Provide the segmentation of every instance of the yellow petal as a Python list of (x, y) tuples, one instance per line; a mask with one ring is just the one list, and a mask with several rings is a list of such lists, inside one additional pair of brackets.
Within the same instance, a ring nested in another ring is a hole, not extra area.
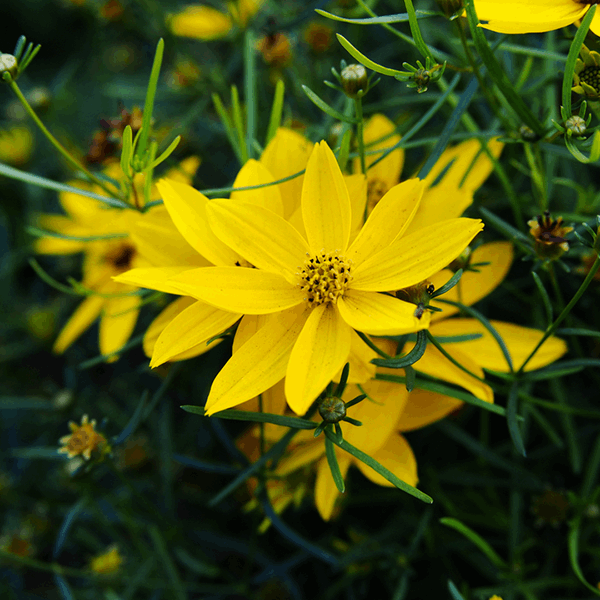
[(412, 219), (419, 205), (425, 186), (423, 182), (418, 179), (411, 179), (395, 186), (377, 203), (357, 237), (345, 255), (357, 266), (367, 258), (384, 249), (402, 235)]
[(226, 36), (233, 26), (231, 18), (227, 15), (217, 10), (207, 6), (190, 5), (180, 12), (169, 16), (168, 23), (171, 30), (175, 35), (192, 38), (203, 41), (217, 39)]
[(201, 159), (197, 156), (189, 156), (174, 167), (169, 169), (164, 176), (168, 179), (177, 181), (191, 185), (194, 177), (201, 163)]
[[(61, 215), (41, 214), (34, 217), (34, 224), (41, 229), (58, 233), (67, 236), (86, 237), (94, 235), (94, 230), (75, 222), (71, 218)], [(68, 254), (80, 252), (86, 248), (86, 242), (72, 240), (49, 236), (39, 237), (35, 242), (35, 252), (41, 254)]]
[(591, 23), (590, 28), (590, 29), (595, 35), (600, 36), (600, 12), (597, 12), (594, 16)]
[[(336, 500), (341, 496), (335, 484), (329, 466), (325, 457), (318, 462), (317, 475), (315, 487), (315, 502), (319, 513), (323, 520), (328, 521), (333, 515)], [(336, 454), (342, 477), (345, 478), (351, 462), (350, 456), (345, 452), (339, 451), (336, 447)]]
[(153, 368), (170, 360), (174, 357), (206, 342), (232, 325), (240, 318), (242, 314), (227, 312), (213, 307), (201, 302), (196, 302), (183, 310), (170, 321), (159, 336), (156, 342), (150, 365)]
[(180, 289), (171, 283), (169, 279), (174, 276), (190, 270), (190, 267), (182, 266), (174, 267), (156, 267), (132, 269), (114, 277), (114, 281), (125, 284), (133, 285), (142, 288), (150, 289), (177, 295), (181, 295)]
[(171, 320), (185, 309), (198, 301), (187, 296), (178, 298), (166, 306), (152, 322), (144, 334), (143, 343), (143, 348), (146, 355), (150, 358), (152, 355), (156, 341), (161, 333)]
[(93, 323), (100, 314), (105, 301), (105, 299), (99, 296), (90, 296), (83, 300), (64, 327), (61, 331), (53, 347), (53, 351), (59, 354), (63, 352)]
[(443, 395), (419, 389), (414, 389), (411, 393), (398, 422), (398, 427), (399, 431), (410, 431), (424, 427), (443, 418), (464, 404), (462, 401)]
[(505, 0), (501, 2), (497, 0), (475, 0), (475, 7), (478, 16), (483, 26), (494, 31), (513, 34), (551, 31), (571, 24), (582, 17), (590, 6), (572, 0)]
[[(261, 155), (260, 163), (265, 166), (276, 180), (288, 177), (305, 169), (313, 146), (304, 136), (291, 129), (280, 127)], [(304, 179), (304, 174), (279, 185), (284, 206), (284, 218), (288, 218), (300, 205), (301, 192)]]
[[(486, 262), (491, 264), (476, 267), (478, 272), (468, 270), (464, 272), (458, 284), (444, 295), (442, 299), (456, 301), (469, 306), (477, 302), (489, 294), (502, 282), (509, 270), (513, 259), (513, 245), (509, 242), (499, 241), (484, 244), (475, 249), (471, 256), (470, 264), (484, 263)], [(443, 310), (432, 314), (432, 321), (440, 320), (458, 312), (457, 308), (433, 300), (430, 304)], [(429, 278), (436, 290), (444, 284), (455, 274), (449, 269), (445, 269)]]
[(239, 324), (235, 333), (232, 349), (233, 353), (237, 352), (241, 347), (244, 344), (263, 326), (268, 322), (269, 316), (267, 315), (244, 315)]
[[(348, 383), (362, 383), (368, 381), (375, 376), (376, 366), (369, 361), (378, 356), (358, 335), (355, 331), (351, 331), (351, 350), (347, 360), (350, 365), (348, 379)], [(341, 371), (334, 377), (334, 381), (339, 381), (341, 375)]]
[(285, 385), (286, 398), (291, 409), (299, 415), (303, 415), (317, 397), (330, 382), (347, 360), (350, 352), (351, 340), (351, 330), (341, 317), (336, 307), (331, 302), (313, 308), (293, 348), (289, 361)]
[(236, 202), (232, 200), (213, 200), (207, 209), (210, 226), (219, 239), (246, 259), (249, 263), (258, 268), (278, 273), (292, 283), (297, 283), (299, 267), (304, 263), (308, 249), (306, 242), (294, 228), (280, 216), (265, 208), (243, 202)]
[(162, 179), (157, 184), (165, 205), (176, 227), (191, 246), (210, 262), (216, 265), (234, 265), (239, 259), (238, 255), (226, 245), (218, 239), (209, 227), (206, 214), (206, 208), (209, 202), (205, 196), (190, 186), (170, 180)]
[[(81, 224), (92, 226), (100, 220), (104, 220), (110, 215), (116, 212), (101, 201), (97, 200), (71, 192), (59, 192), (59, 198), (60, 202), (64, 209), (73, 220)], [(73, 187), (88, 191), (95, 187), (86, 182), (76, 180), (67, 182)], [(92, 191), (101, 195), (106, 194), (99, 188)]]
[(352, 289), (369, 291), (384, 291), (400, 289), (419, 283), (446, 266), (462, 252), (470, 242), (483, 228), (483, 222), (475, 219), (451, 219), (425, 228), (411, 235), (401, 237), (384, 249), (357, 266), (353, 273)]
[(360, 174), (355, 174), (351, 175), (344, 175), (344, 180), (349, 194), (351, 205), (351, 233), (350, 242), (352, 243), (363, 226), (364, 220), (364, 213), (367, 200), (367, 176)]
[[(237, 202), (243, 202), (268, 209), (283, 217), (283, 206), (280, 188), (275, 185), (271, 185), (259, 189), (240, 191), (233, 191), (230, 195), (231, 200)], [(249, 159), (244, 165), (237, 175), (233, 187), (236, 188), (262, 185), (273, 182), (275, 179), (265, 166), (253, 159)]]
[[(113, 297), (106, 300), (100, 322), (99, 333), (99, 338), (100, 352), (104, 355), (111, 354), (121, 349), (128, 341), (135, 327), (138, 315), (141, 298), (138, 294), (129, 296)], [(118, 358), (114, 356), (108, 359), (110, 363)]]
[[(289, 455), (284, 457), (277, 465), (276, 474), (279, 476), (285, 476), (295, 471), (304, 466), (309, 465), (319, 459), (324, 453), (324, 442), (320, 439), (315, 440), (295, 447)], [(332, 477), (330, 471), (328, 476)]]
[[(460, 351), (470, 356), (482, 367), (489, 370), (504, 372), (508, 372), (508, 366), (498, 344), (481, 323), (474, 319), (449, 319), (435, 324), (435, 335), (462, 335), (466, 333), (479, 333), (483, 336), (476, 340), (448, 345), (460, 347)], [(490, 321), (504, 341), (512, 358), (514, 368), (518, 369), (543, 336), (543, 332), (538, 330), (519, 326), (514, 324), (496, 321)], [(541, 368), (559, 359), (567, 350), (567, 345), (561, 338), (550, 337), (541, 347), (532, 360), (528, 362), (525, 370), (528, 371)]]
[(266, 314), (287, 309), (303, 302), (303, 293), (299, 288), (290, 284), (280, 275), (266, 271), (242, 267), (207, 267), (187, 271), (170, 279), (170, 283), (182, 293), (189, 295), (226, 311), (248, 314)]
[(413, 304), (403, 301), (389, 295), (355, 290), (349, 290), (338, 301), (338, 308), (342, 317), (349, 326), (358, 331), (375, 335), (399, 335), (418, 331), (428, 327), (430, 320), (429, 312), (425, 312), (419, 319), (414, 315), (417, 307)]
[(235, 406), (252, 398), (268, 389), (284, 377), (293, 346), (308, 317), (309, 311), (292, 310), (272, 316), (264, 326), (234, 354), (221, 370), (213, 382), (206, 406), (206, 410), (209, 414)]
[[(401, 434), (392, 434), (383, 446), (371, 456), (401, 480), (414, 487), (418, 484), (417, 467), (416, 460), (411, 448), (406, 439)], [(394, 487), (394, 485), (370, 467), (360, 461), (355, 461), (356, 465), (364, 475), (374, 483), (380, 485), (390, 487)]]
[(302, 194), (302, 215), (309, 245), (312, 253), (335, 251), (345, 252), (349, 241), (351, 221), (351, 208), (349, 196), (342, 174), (336, 159), (326, 142), (322, 141), (316, 144), (307, 164)]

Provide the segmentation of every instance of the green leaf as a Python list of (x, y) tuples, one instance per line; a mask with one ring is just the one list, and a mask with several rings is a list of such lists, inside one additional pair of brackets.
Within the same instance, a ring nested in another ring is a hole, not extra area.
[[(224, 419), (246, 421), (268, 423), (298, 429), (302, 429), (311, 430), (316, 428), (318, 423), (297, 417), (292, 417), (268, 413), (234, 410), (228, 409), (228, 410), (216, 412), (211, 417), (223, 418)], [(204, 407), (192, 405), (183, 405), (179, 407), (189, 413), (206, 416)]]
[(431, 297), (432, 299), (444, 294), (457, 285), (461, 278), (463, 273), (463, 269), (459, 269), (446, 283), (436, 290), (435, 289)]
[(476, 340), (482, 338), (484, 334), (478, 333), (472, 334), (467, 334), (452, 336), (435, 336), (435, 339), (441, 344), (445, 344), (458, 343)]
[(424, 355), (427, 345), (427, 330), (422, 330), (417, 333), (417, 338), (416, 343), (409, 353), (403, 356), (389, 359), (372, 359), (370, 362), (378, 366), (390, 368), (401, 368), (409, 366), (417, 362)]
[(516, 449), (521, 455), (525, 457), (526, 453), (519, 425), (517, 420), (518, 400), (518, 383), (516, 380), (511, 386), (508, 397), (507, 408), (507, 422), (510, 436)]
[(486, 540), (484, 540), (481, 536), (457, 519), (446, 517), (440, 519), (439, 522), (444, 525), (453, 529), (458, 532), (470, 541), (499, 569), (506, 569), (508, 564), (496, 553)]
[(14, 409), (25, 410), (56, 410), (54, 404), (50, 401), (43, 398), (32, 397), (0, 396), (0, 410), (5, 409), (16, 410)]
[(120, 161), (121, 169), (127, 179), (131, 179), (131, 162), (133, 154), (133, 137), (131, 125), (127, 125), (122, 136), (122, 149)]
[(150, 166), (153, 169), (167, 159), (177, 147), (181, 139), (181, 136), (177, 136), (171, 143), (168, 147), (159, 157), (154, 160)]
[(224, 126), (226, 135), (231, 146), (239, 160), (240, 164), (244, 164), (242, 157), (242, 150), (240, 147), (238, 138), (236, 134), (236, 129), (231, 118), (227, 112), (222, 102), (220, 97), (217, 93), (213, 93), (212, 96), (213, 103), (223, 125)]
[(335, 451), (335, 447), (330, 438), (326, 435), (325, 440), (325, 446), (327, 462), (338, 491), (341, 493), (345, 493), (345, 482), (340, 470)]
[(588, 164), (596, 162), (600, 157), (600, 131), (596, 130), (593, 136), (590, 153), (590, 157), (586, 157), (577, 147), (574, 140), (571, 136), (565, 135), (565, 144), (570, 153), (580, 162), (584, 164)]
[(579, 563), (579, 530), (581, 522), (581, 517), (578, 517), (571, 522), (568, 538), (568, 548), (569, 558), (573, 571), (580, 582), (597, 596), (600, 596), (600, 590), (588, 583), (584, 576)]
[(464, 598), (455, 585), (451, 580), (448, 580), (448, 588), (453, 600), (465, 600)]
[(337, 120), (349, 123), (356, 124), (357, 120), (351, 117), (349, 117), (338, 111), (325, 102), (307, 86), (301, 85), (302, 89), (309, 99), (319, 108), (328, 115)]
[[(410, 22), (408, 13), (401, 13), (375, 17), (367, 18), (346, 18), (333, 14), (321, 9), (316, 9), (314, 11), (322, 16), (336, 21), (360, 25), (384, 24), (385, 23), (389, 24)], [(439, 16), (440, 13), (433, 11), (418, 10), (414, 12), (418, 18), (426, 18), (435, 16)]]
[(595, 337), (600, 338), (600, 332), (586, 329), (582, 328), (562, 328), (558, 329), (554, 332), (558, 335), (569, 335), (580, 336)]
[(276, 134), (278, 128), (280, 127), (283, 109), (285, 86), (283, 79), (278, 79), (276, 84), (270, 118), (265, 141), (265, 147)]
[(429, 496), (400, 479), (377, 461), (357, 448), (350, 444), (345, 440), (338, 440), (334, 434), (326, 428), (323, 433), (336, 445), (370, 467), (393, 484), (398, 488), (420, 500), (429, 504), (433, 503), (433, 499)]
[(366, 67), (374, 71), (387, 76), (396, 77), (396, 75), (404, 75), (404, 72), (382, 66), (369, 59), (351, 44), (345, 37), (338, 33), (336, 35), (339, 42), (348, 52), (353, 58)]
[(551, 302), (548, 294), (540, 278), (536, 272), (532, 270), (531, 274), (537, 287), (543, 302), (545, 308), (548, 325), (552, 324), (553, 318), (553, 310)]
[(234, 130), (237, 136), (238, 141), (238, 145), (241, 150), (241, 157), (242, 165), (246, 163), (249, 157), (248, 152), (249, 152), (246, 141), (246, 134), (243, 121), (242, 110), (239, 100), (239, 96), (237, 86), (232, 85), (231, 90), (232, 110)]

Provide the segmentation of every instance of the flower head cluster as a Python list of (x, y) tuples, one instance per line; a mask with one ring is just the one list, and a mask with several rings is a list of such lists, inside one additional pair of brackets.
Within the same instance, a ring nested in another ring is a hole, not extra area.
[(99, 453), (101, 456), (111, 450), (105, 437), (96, 431), (96, 420), (88, 421), (88, 415), (83, 415), (80, 425), (72, 421), (68, 423), (71, 430), (71, 434), (60, 438), (59, 442), (64, 445), (57, 452), (64, 453), (70, 458), (81, 455), (85, 460), (90, 460), (92, 453)]

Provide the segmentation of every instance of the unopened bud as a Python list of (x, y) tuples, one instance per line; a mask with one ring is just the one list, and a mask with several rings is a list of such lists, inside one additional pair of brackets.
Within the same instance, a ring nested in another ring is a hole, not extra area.
[(4, 80), (7, 78), (5, 74), (8, 73), (11, 78), (16, 78), (18, 71), (18, 64), (16, 59), (13, 55), (9, 54), (0, 54), (0, 74)]
[(341, 80), (344, 91), (349, 98), (356, 98), (366, 93), (368, 86), (368, 78), (366, 69), (363, 65), (357, 64), (351, 64), (344, 68), (341, 73)]
[(346, 415), (346, 407), (344, 401), (337, 397), (333, 396), (327, 396), (319, 405), (319, 413), (325, 423), (337, 423), (344, 419)]
[(582, 135), (587, 131), (586, 122), (581, 116), (575, 115), (567, 119), (565, 123), (566, 130), (575, 135)]

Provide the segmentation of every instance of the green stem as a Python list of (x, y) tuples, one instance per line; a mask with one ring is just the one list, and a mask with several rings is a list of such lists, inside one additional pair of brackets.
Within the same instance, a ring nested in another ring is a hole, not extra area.
[[(11, 88), (16, 95), (28, 114), (34, 121), (38, 127), (49, 141), (72, 166), (76, 169), (83, 172), (87, 176), (89, 180), (103, 189), (111, 197), (115, 196), (115, 191), (108, 188), (104, 182), (103, 182), (92, 173), (82, 164), (75, 159), (50, 132), (39, 118), (28, 102), (15, 81), (11, 80), (9, 84)], [(116, 195), (120, 197), (118, 190)]]
[(258, 96), (255, 62), (255, 41), (253, 29), (249, 28), (245, 31), (244, 56), (244, 94), (246, 105), (246, 113), (247, 117), (246, 128), (246, 144), (248, 156), (251, 157), (254, 155), (254, 147), (253, 142), (256, 137), (256, 128), (258, 113), (257, 94)]
[(430, 58), (433, 62), (437, 61), (427, 46), (422, 36), (413, 4), (411, 0), (405, 0), (405, 5), (407, 10), (411, 32), (413, 38), (415, 42), (416, 47), (425, 58)]
[(600, 255), (597, 255), (595, 260), (588, 274), (574, 296), (557, 318), (546, 330), (542, 338), (518, 370), (516, 374), (517, 376), (521, 374), (528, 363), (537, 352), (542, 345), (556, 330), (560, 324), (568, 315), (575, 305), (579, 300), (593, 279), (600, 267)]

